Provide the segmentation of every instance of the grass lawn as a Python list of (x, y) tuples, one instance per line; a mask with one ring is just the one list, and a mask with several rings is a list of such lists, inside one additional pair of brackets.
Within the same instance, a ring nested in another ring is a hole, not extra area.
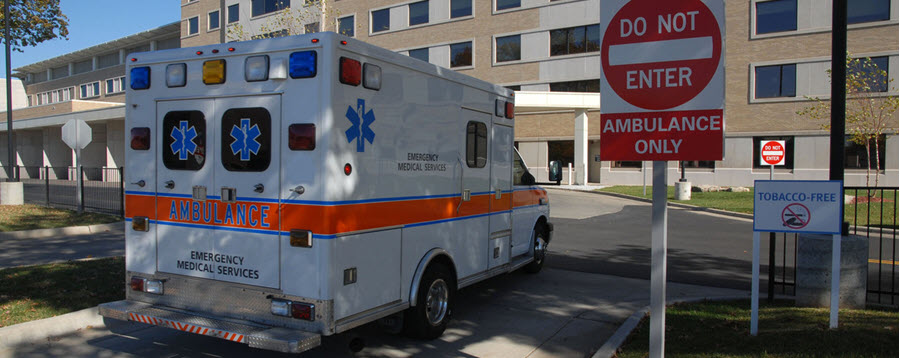
[(119, 217), (95, 213), (86, 212), (79, 214), (75, 211), (51, 208), (35, 205), (28, 204), (24, 205), (0, 205), (0, 232), (63, 227), (110, 223), (114, 222), (121, 221)]
[(84, 261), (75, 261), (35, 266), (0, 269), (0, 327), (51, 317), (95, 306), (101, 303), (124, 299), (125, 295), (125, 268), (123, 257), (110, 258)]
[[(895, 227), (897, 211), (896, 198), (892, 198), (894, 191), (885, 191), (883, 199), (881, 192), (874, 192), (875, 198), (868, 201), (865, 191), (846, 190), (844, 194), (853, 196), (858, 195), (855, 203), (845, 205), (845, 211), (844, 220), (858, 226)], [(674, 201), (674, 187), (670, 185), (667, 189), (667, 196), (671, 202), (681, 203), (742, 213), (753, 214), (753, 191), (749, 192), (692, 192), (690, 201)], [(643, 186), (613, 186), (597, 190), (600, 191), (618, 193), (652, 200), (652, 186), (647, 186), (647, 196), (643, 195)]]
[[(666, 357), (883, 357), (898, 358), (898, 311), (858, 310), (841, 310), (839, 314), (839, 329), (829, 330), (829, 309), (797, 308), (789, 301), (780, 301), (770, 305), (762, 303), (760, 309), (759, 334), (755, 337), (749, 335), (750, 319), (750, 300), (678, 304), (667, 308), (665, 352)], [(619, 358), (647, 357), (649, 348), (649, 319), (645, 318), (628, 339), (618, 354)]]

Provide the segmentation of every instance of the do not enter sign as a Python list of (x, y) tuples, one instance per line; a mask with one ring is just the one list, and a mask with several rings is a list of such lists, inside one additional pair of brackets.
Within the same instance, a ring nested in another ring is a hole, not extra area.
[(635, 106), (645, 109), (658, 110), (676, 107), (695, 97), (707, 86), (718, 68), (722, 51), (722, 39), (718, 22), (707, 6), (699, 0), (656, 1), (651, 4), (647, 1), (633, 0), (624, 5), (612, 19), (607, 28), (601, 44), (601, 56), (607, 59), (603, 64), (604, 73), (611, 87), (622, 99)]
[(657, 161), (686, 160), (722, 160), (724, 151), (724, 21), (724, 0), (602, 0), (600, 28), (604, 31), (601, 42), (601, 127), (600, 154), (601, 160), (622, 161), (650, 160)]
[(760, 149), (761, 160), (766, 164), (771, 165), (785, 165), (785, 141), (765, 141), (761, 142)]

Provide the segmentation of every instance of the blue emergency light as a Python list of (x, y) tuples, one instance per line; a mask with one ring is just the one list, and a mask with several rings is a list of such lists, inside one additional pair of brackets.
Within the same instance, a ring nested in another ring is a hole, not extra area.
[(139, 90), (148, 89), (150, 86), (150, 67), (138, 67), (131, 70), (131, 88), (135, 90)]
[(291, 78), (308, 78), (315, 77), (317, 72), (317, 53), (314, 51), (302, 51), (300, 52), (295, 52), (290, 55), (289, 64), (289, 69)]

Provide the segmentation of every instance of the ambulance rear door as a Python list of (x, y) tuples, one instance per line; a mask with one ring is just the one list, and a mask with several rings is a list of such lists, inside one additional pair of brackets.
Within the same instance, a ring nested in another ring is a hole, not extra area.
[(157, 171), (158, 189), (158, 258), (158, 271), (203, 278), (275, 288), (280, 287), (279, 220), (277, 209), (279, 202), (279, 151), (280, 137), (271, 130), (279, 126), (281, 118), (280, 95), (268, 95), (212, 99), (161, 101), (157, 103), (157, 131), (160, 135), (159, 167)]

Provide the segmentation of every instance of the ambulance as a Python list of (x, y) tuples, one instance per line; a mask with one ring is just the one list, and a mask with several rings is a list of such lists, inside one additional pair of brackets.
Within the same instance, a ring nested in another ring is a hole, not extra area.
[(415, 338), (432, 339), (442, 335), (454, 308), (457, 291), (476, 282), (519, 269), (534, 273), (541, 269), (552, 232), (547, 192), (537, 185), (514, 147), (514, 106), (513, 91), (334, 33), (315, 34), (132, 54), (127, 57), (126, 136), (131, 138), (126, 150), (126, 299), (101, 305), (98, 310), (107, 319), (138, 322), (232, 341), (263, 349), (299, 353), (321, 345), (321, 337), (341, 333), (377, 320), (393, 324)]

